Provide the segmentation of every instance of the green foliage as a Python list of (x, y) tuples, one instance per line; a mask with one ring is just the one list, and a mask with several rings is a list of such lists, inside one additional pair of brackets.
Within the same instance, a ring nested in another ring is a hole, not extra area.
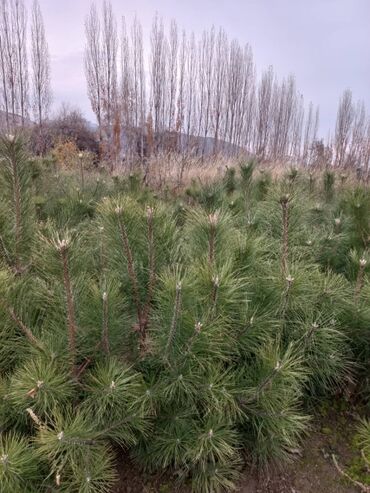
[[(4, 196), (0, 198), (0, 338), (0, 427), (2, 435), (0, 469), (5, 491), (109, 492), (116, 480), (115, 454), (122, 447), (147, 470), (172, 470), (180, 481), (188, 481), (196, 492), (231, 491), (235, 486), (246, 453), (258, 463), (293, 459), (309, 426), (311, 410), (322, 400), (326, 400), (357, 379), (363, 400), (369, 397), (368, 373), (370, 357), (369, 260), (368, 251), (370, 207), (369, 191), (342, 184), (340, 197), (334, 193), (334, 173), (327, 172), (321, 189), (302, 172), (292, 168), (279, 180), (250, 161), (240, 167), (240, 174), (230, 167), (221, 180), (203, 185), (198, 179), (175, 201), (166, 192), (163, 200), (145, 188), (139, 175), (111, 178), (85, 173), (83, 190), (79, 189), (79, 173), (55, 173), (54, 167), (28, 161), (20, 140), (3, 140), (1, 150), (5, 162), (1, 177)], [(363, 450), (367, 450), (368, 426), (364, 424), (359, 439)], [(11, 198), (18, 189), (21, 207), (19, 217)], [(15, 219), (19, 221), (21, 236), (15, 235)], [(4, 457), (13, 457), (10, 468)]]
[(0, 479), (1, 491), (4, 493), (25, 492), (26, 491), (31, 493), (39, 490), (40, 482), (42, 481), (41, 466), (38, 454), (30, 445), (26, 439), (15, 433), (0, 434)]

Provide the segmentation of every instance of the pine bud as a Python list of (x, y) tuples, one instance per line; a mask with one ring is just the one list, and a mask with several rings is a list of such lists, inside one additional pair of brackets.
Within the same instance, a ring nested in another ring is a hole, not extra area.
[(114, 381), (112, 381), (110, 385), (110, 389), (113, 390), (116, 388), (116, 385)]
[(61, 252), (67, 250), (70, 244), (70, 240), (66, 238), (63, 239), (57, 238), (54, 243), (55, 246), (57, 250), (58, 250)]
[(83, 158), (83, 154), (81, 151), (78, 155), (79, 159), (82, 159)]
[(281, 196), (280, 200), (280, 204), (283, 205), (287, 205), (290, 199), (290, 198), (289, 194), (285, 194)]
[(203, 326), (203, 325), (199, 320), (195, 325), (195, 332), (199, 334)]
[(117, 206), (114, 211), (116, 215), (121, 215), (123, 211), (123, 208), (121, 206)]
[(106, 302), (108, 298), (107, 292), (103, 292), (102, 297), (103, 301)]
[(335, 218), (334, 221), (336, 226), (339, 226), (341, 223), (341, 219), (339, 218)]
[(0, 458), (0, 462), (5, 465), (8, 461), (8, 454), (3, 454)]
[(55, 482), (56, 480), (56, 485), (59, 487), (61, 483), (61, 476), (59, 472), (56, 475)]
[(288, 275), (286, 278), (286, 280), (290, 286), (293, 282), (294, 280), (294, 278), (290, 275)]
[(365, 267), (367, 263), (367, 260), (365, 258), (361, 258), (359, 262), (359, 263), (361, 267)]
[(209, 438), (212, 438), (213, 436), (213, 431), (214, 430), (210, 429), (208, 435)]
[(214, 276), (212, 279), (212, 281), (215, 287), (218, 288), (220, 284), (220, 281), (218, 276)]
[(16, 137), (12, 134), (7, 134), (6, 136), (8, 141), (10, 142), (14, 142), (15, 138)]
[(280, 361), (277, 361), (277, 362), (274, 369), (276, 372), (280, 370), (281, 369), (281, 365)]
[(147, 214), (147, 218), (149, 219), (152, 219), (154, 212), (154, 208), (150, 206), (147, 206), (146, 210)]
[(58, 433), (57, 436), (58, 440), (61, 441), (64, 439), (64, 432), (62, 431)]
[(214, 212), (214, 213), (209, 215), (208, 217), (210, 225), (214, 227), (217, 225), (219, 218), (219, 214), (218, 212)]

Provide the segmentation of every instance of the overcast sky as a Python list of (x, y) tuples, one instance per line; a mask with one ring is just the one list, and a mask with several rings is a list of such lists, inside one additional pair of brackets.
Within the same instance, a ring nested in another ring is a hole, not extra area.
[[(200, 34), (204, 28), (208, 28), (212, 25), (224, 27), (230, 38), (237, 38), (242, 44), (249, 43), (252, 47), (258, 72), (272, 64), (280, 77), (295, 73), (298, 87), (307, 102), (311, 100), (320, 105), (320, 130), (324, 137), (334, 127), (338, 98), (345, 88), (351, 88), (355, 99), (364, 99), (368, 112), (370, 108), (370, 0), (126, 0), (111, 0), (118, 20), (124, 15), (129, 23), (136, 13), (143, 25), (145, 40), (149, 39), (152, 18), (156, 10), (166, 23), (172, 18), (176, 19), (180, 28)], [(84, 21), (90, 5), (90, 0), (39, 0), (43, 14), (51, 57), (52, 80), (55, 108), (63, 101), (79, 106), (90, 120), (94, 120), (86, 94), (83, 59), (84, 43)], [(29, 7), (33, 0), (24, 0)], [(103, 0), (96, 0), (97, 5), (101, 5)]]

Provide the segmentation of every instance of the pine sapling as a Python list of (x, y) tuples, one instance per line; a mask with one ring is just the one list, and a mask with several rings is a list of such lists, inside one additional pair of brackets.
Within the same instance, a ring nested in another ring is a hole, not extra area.
[(57, 238), (54, 243), (59, 254), (63, 272), (63, 281), (67, 307), (67, 318), (68, 340), (69, 353), (71, 368), (71, 372), (72, 376), (77, 377), (77, 357), (76, 340), (77, 328), (75, 312), (75, 307), (71, 283), (70, 276), (68, 254), (70, 243), (69, 238), (61, 239)]
[(282, 241), (281, 264), (281, 271), (283, 277), (287, 277), (288, 273), (288, 267), (289, 245), (289, 205), (290, 199), (289, 195), (285, 194), (280, 199), (280, 203), (282, 211)]
[[(148, 246), (149, 272), (149, 276), (147, 294), (146, 302), (144, 307), (143, 314), (143, 329), (145, 333), (149, 322), (149, 314), (152, 302), (156, 280), (155, 263), (155, 257), (154, 234), (154, 211), (153, 207), (147, 206), (147, 224)], [(145, 342), (146, 335), (144, 332), (144, 344)]]
[(137, 324), (135, 328), (139, 333), (141, 348), (145, 347), (145, 340), (146, 336), (145, 329), (146, 329), (143, 318), (143, 313), (140, 299), (139, 286), (134, 264), (133, 256), (127, 232), (124, 222), (122, 218), (123, 212), (123, 207), (117, 206), (115, 210), (115, 213), (117, 217), (120, 236), (122, 245), (127, 261), (127, 266), (129, 278), (130, 279), (132, 292), (137, 315)]

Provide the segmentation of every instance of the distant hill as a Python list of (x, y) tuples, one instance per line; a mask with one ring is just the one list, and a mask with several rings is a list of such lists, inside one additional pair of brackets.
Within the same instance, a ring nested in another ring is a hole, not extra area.
[[(5, 132), (7, 128), (6, 113), (5, 111), (1, 110), (0, 111), (0, 132)], [(21, 115), (15, 114), (14, 117), (15, 126), (19, 128), (22, 124), (22, 119)], [(32, 124), (33, 123), (31, 119), (26, 117), (25, 121), (25, 125), (28, 126)], [(13, 115), (9, 114), (9, 119), (12, 126), (13, 124)]]

